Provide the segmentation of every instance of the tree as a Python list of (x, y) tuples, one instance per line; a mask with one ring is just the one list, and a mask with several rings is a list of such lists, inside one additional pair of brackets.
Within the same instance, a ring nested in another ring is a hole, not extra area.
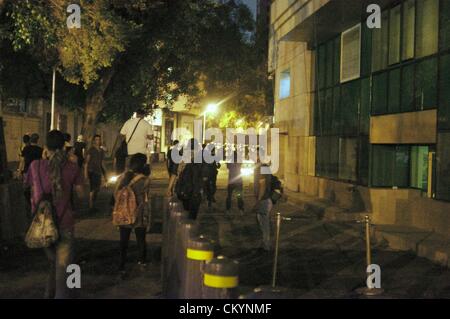
[[(129, 116), (132, 110), (142, 106), (150, 110), (156, 101), (166, 101), (169, 106), (181, 95), (189, 96), (191, 105), (201, 102), (205, 97), (204, 93), (208, 91), (208, 98), (221, 97), (225, 95), (237, 96), (239, 102), (252, 88), (246, 84), (252, 82), (253, 68), (255, 64), (254, 45), (250, 35), (254, 30), (254, 22), (247, 7), (233, 1), (220, 5), (213, 1), (179, 0), (167, 0), (163, 1), (149, 0), (128, 1), (122, 0), (80, 0), (81, 14), (81, 29), (68, 29), (66, 25), (66, 7), (73, 1), (57, 0), (3, 0), (0, 4), (0, 37), (17, 52), (22, 52), (38, 63), (39, 69), (45, 74), (50, 74), (54, 67), (63, 80), (66, 91), (75, 90), (74, 94), (64, 94), (65, 102), (75, 104), (81, 99), (84, 112), (84, 133), (88, 138), (95, 133), (95, 125), (100, 118), (119, 120)], [(201, 82), (205, 83), (204, 91), (198, 86)]]

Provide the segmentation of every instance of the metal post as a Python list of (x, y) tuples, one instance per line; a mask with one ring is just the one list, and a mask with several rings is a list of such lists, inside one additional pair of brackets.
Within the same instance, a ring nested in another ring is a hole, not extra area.
[(274, 261), (273, 270), (272, 283), (272, 287), (275, 288), (276, 286), (277, 265), (278, 261), (279, 243), (280, 230), (281, 222), (281, 213), (277, 213), (276, 216), (276, 239), (275, 248)]
[[(370, 240), (371, 232), (371, 228), (370, 230), (371, 223), (370, 216), (368, 215), (367, 214), (362, 222), (366, 223), (365, 224), (365, 230), (366, 252), (366, 273), (368, 270), (370, 265), (372, 265), (371, 250), (371, 238)], [(368, 287), (366, 284), (366, 287), (359, 288), (355, 291), (359, 294), (367, 296), (375, 296), (380, 295), (385, 291), (381, 288), (374, 288)], [(367, 276), (369, 276), (369, 273), (367, 273)]]
[(51, 121), (50, 130), (54, 130), (55, 128), (55, 98), (56, 80), (56, 68), (53, 68), (52, 90), (51, 112)]

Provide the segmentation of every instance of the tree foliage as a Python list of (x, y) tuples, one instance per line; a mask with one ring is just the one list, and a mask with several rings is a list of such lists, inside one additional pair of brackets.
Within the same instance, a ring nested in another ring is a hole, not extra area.
[(79, 0), (81, 11), (81, 29), (68, 29), (66, 23), (67, 15), (66, 8), (73, 0), (0, 0), (0, 50), (9, 49), (9, 64), (15, 59), (28, 59), (34, 71), (41, 72), (41, 78), (49, 78), (53, 67), (58, 71), (58, 87), (65, 90), (58, 94), (58, 102), (65, 105), (81, 106), (86, 114), (85, 126), (93, 126), (99, 119), (118, 120), (128, 117), (133, 109), (141, 106), (151, 109), (157, 101), (165, 101), (169, 107), (182, 95), (188, 96), (190, 105), (194, 106), (210, 100), (220, 100), (228, 98), (223, 110), (234, 109), (239, 113), (253, 112), (264, 103), (265, 81), (265, 65), (261, 67), (260, 45), (254, 35), (255, 23), (248, 8), (237, 1), (230, 1), (220, 5), (216, 1), (180, 0)]

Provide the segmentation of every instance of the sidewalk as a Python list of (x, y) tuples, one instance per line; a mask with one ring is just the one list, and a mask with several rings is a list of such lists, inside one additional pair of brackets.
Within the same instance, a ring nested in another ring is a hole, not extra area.
[[(426, 258), (438, 264), (446, 267), (450, 267), (450, 235), (446, 237), (436, 233), (417, 228), (395, 225), (379, 225), (372, 227), (372, 236), (378, 244), (385, 245), (394, 250), (405, 251), (410, 251), (420, 257)], [(285, 192), (290, 203), (297, 205), (304, 211), (314, 213), (320, 220), (350, 223), (354, 223), (359, 220), (363, 219), (366, 214), (370, 216), (371, 212), (351, 212), (344, 208), (338, 207), (332, 202), (302, 193), (286, 190)]]

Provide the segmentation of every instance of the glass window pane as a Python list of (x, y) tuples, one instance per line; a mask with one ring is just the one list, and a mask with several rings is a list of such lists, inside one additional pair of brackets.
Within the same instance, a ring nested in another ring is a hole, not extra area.
[(444, 1), (441, 1), (441, 6), (440, 10), (441, 14), (440, 18), (441, 20), (440, 41), (441, 45), (441, 50), (449, 49), (450, 47), (450, 1)]
[(437, 165), (436, 169), (436, 198), (443, 200), (450, 200), (450, 133), (441, 133), (438, 137), (438, 143), (436, 157), (436, 161)]
[(346, 84), (341, 87), (341, 115), (343, 120), (342, 125), (342, 134), (348, 136), (358, 135), (358, 129), (359, 125), (358, 114), (360, 98), (360, 80), (356, 81), (353, 81)]
[(398, 5), (390, 10), (389, 17), (389, 64), (394, 64), (400, 62), (400, 37), (401, 15), (401, 5)]
[(316, 175), (321, 177), (336, 178), (338, 177), (338, 170), (339, 148), (339, 139), (336, 137), (316, 137)]
[(281, 72), (280, 77), (279, 97), (281, 100), (290, 96), (291, 82), (290, 71), (288, 70)]
[(362, 24), (362, 40), (361, 47), (362, 45), (361, 52), (361, 74), (362, 76), (366, 76), (370, 75), (371, 71), (372, 61), (372, 29), (368, 28), (366, 24)]
[(439, 86), (440, 98), (438, 116), (438, 125), (439, 129), (446, 129), (450, 130), (450, 54), (442, 56), (440, 60), (440, 82)]
[(400, 187), (404, 188), (409, 186), (409, 171), (410, 153), (409, 155), (410, 147), (408, 146), (397, 146), (395, 157), (395, 166), (393, 184), (392, 186)]
[(357, 177), (357, 169), (356, 171), (357, 163), (357, 158), (358, 142), (357, 138), (340, 138), (339, 141), (339, 179), (350, 181), (356, 181)]
[[(389, 36), (387, 27), (383, 27), (379, 29), (373, 29), (372, 36), (372, 68), (373, 72), (375, 72), (386, 68), (388, 60), (388, 44)], [(382, 14), (382, 26), (387, 26), (389, 21), (389, 12), (385, 10)]]
[(324, 109), (325, 111), (323, 115), (324, 119), (324, 135), (331, 135), (332, 133), (333, 119), (333, 88), (332, 90), (331, 88), (326, 90), (325, 97), (325, 107)]
[(385, 145), (372, 145), (372, 154), (371, 185), (375, 187), (393, 187), (393, 174), (395, 167), (395, 146)]
[(414, 96), (414, 70), (415, 66), (412, 64), (402, 68), (401, 95), (401, 111), (412, 111), (415, 109)]
[(403, 21), (402, 32), (403, 36), (402, 41), (402, 60), (410, 59), (414, 57), (414, 46), (415, 24), (415, 0), (407, 0), (403, 5)]
[(400, 68), (399, 68), (389, 72), (388, 98), (388, 112), (391, 113), (396, 113), (400, 112)]
[(318, 49), (318, 57), (317, 61), (318, 65), (318, 81), (319, 89), (321, 89), (325, 87), (326, 81), (326, 49), (325, 45), (320, 45)]
[(329, 41), (326, 45), (327, 54), (326, 59), (327, 63), (326, 70), (326, 86), (330, 88), (333, 84), (333, 66), (334, 54), (334, 50), (333, 41)]
[(417, 15), (416, 36), (416, 56), (421, 57), (433, 54), (437, 52), (438, 48), (438, 37), (439, 15), (439, 0), (417, 0), (417, 6), (416, 11)]
[(416, 90), (415, 94), (416, 98), (416, 110), (422, 110), (429, 109), (437, 107), (437, 58), (433, 58), (420, 62), (416, 67)]
[(373, 76), (372, 97), (372, 114), (383, 114), (387, 113), (387, 72)]
[(361, 26), (359, 23), (358, 25), (342, 33), (341, 38), (342, 43), (341, 58), (341, 82), (348, 81), (360, 77), (361, 55)]
[(411, 146), (411, 178), (410, 176), (411, 183), (411, 187), (421, 189), (426, 191), (428, 187), (428, 158), (429, 146)]
[(371, 96), (370, 91), (370, 78), (366, 78), (361, 81), (361, 95), (360, 118), (360, 134), (369, 134), (370, 124), (370, 100)]

